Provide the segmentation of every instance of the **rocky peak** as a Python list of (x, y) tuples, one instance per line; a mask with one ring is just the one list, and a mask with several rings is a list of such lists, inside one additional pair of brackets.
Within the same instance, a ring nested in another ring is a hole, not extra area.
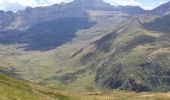
[(14, 13), (10, 11), (6, 12), (4, 11), (0, 11), (0, 32), (1, 30), (1, 29), (10, 24), (15, 18), (15, 13)]
[(123, 12), (125, 12), (132, 15), (136, 15), (141, 14), (147, 12), (145, 10), (138, 6), (119, 6), (119, 10)]
[(112, 6), (108, 3), (106, 3), (102, 0), (75, 0), (71, 3), (70, 3), (72, 6), (73, 7), (84, 9), (105, 9), (112, 8)]

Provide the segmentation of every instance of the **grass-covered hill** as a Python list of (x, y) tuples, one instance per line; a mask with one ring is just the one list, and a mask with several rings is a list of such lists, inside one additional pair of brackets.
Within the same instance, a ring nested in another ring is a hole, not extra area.
[(27, 81), (11, 78), (7, 76), (0, 74), (0, 100), (114, 100), (129, 99), (134, 100), (138, 99), (139, 100), (145, 100), (146, 98), (150, 100), (155, 100), (157, 99), (162, 100), (166, 100), (170, 99), (170, 94), (168, 93), (144, 93), (140, 94), (132, 92), (124, 91), (105, 92), (89, 92), (73, 91), (62, 89), (55, 89), (49, 88), (32, 83), (31, 83)]
[(4, 75), (0, 74), (0, 99), (3, 100), (70, 100), (68, 96), (65, 96), (51, 89), (34, 84), (27, 81), (25, 81), (21, 80), (8, 77)]
[(146, 20), (148, 18), (141, 16), (132, 18), (127, 21), (116, 28), (111, 32), (105, 36), (98, 40), (92, 44), (83, 52), (87, 52), (79, 54), (84, 56), (81, 57), (80, 64), (90, 66), (91, 69), (95, 70), (94, 78), (95, 83), (100, 86), (107, 88), (116, 89), (126, 89), (140, 92), (143, 91), (170, 91), (170, 73), (169, 75), (170, 69), (170, 41), (169, 42), (170, 33), (169, 29), (170, 23), (170, 18), (168, 14), (164, 16), (150, 21)]

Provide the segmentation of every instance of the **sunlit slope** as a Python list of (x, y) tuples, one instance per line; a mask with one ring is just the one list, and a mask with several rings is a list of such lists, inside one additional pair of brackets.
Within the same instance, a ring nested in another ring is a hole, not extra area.
[(133, 100), (139, 99), (137, 100), (146, 100), (144, 99), (155, 100), (157, 99), (162, 100), (169, 100), (170, 98), (170, 94), (168, 93), (145, 93), (137, 94), (139, 93), (125, 91), (103, 92), (98, 91), (94, 92), (89, 92), (73, 91), (62, 89), (52, 89), (35, 84), (27, 81), (23, 81), (21, 80), (8, 77), (1, 74), (0, 75), (0, 99), (3, 100), (114, 100), (128, 99)]
[(67, 96), (65, 96), (61, 94), (54, 90), (41, 86), (31, 83), (27, 81), (23, 81), (18, 79), (11, 78), (4, 75), (0, 74), (0, 99), (3, 100), (69, 100), (71, 99)]
[(136, 18), (133, 18), (122, 24), (110, 33), (95, 42), (88, 47), (82, 52), (77, 56), (82, 56), (80, 62), (83, 66), (84, 65), (90, 66), (91, 70), (95, 70), (94, 81), (96, 85), (101, 86), (106, 88), (117, 89), (124, 89), (136, 91), (170, 91), (170, 73), (169, 75), (170, 70), (169, 65), (170, 67), (170, 56), (169, 27), (169, 16), (163, 16), (165, 17), (158, 18), (149, 22), (150, 21), (144, 21), (144, 18), (140, 17)]

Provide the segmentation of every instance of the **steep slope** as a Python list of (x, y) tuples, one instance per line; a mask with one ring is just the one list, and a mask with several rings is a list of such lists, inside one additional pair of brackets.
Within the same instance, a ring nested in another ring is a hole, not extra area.
[(170, 1), (166, 3), (161, 5), (161, 6), (158, 7), (152, 10), (151, 9), (151, 14), (153, 14), (159, 16), (163, 15), (170, 12)]
[(11, 25), (11, 23), (15, 18), (15, 14), (14, 13), (9, 11), (10, 12), (0, 11), (0, 31), (6, 27), (4, 26), (8, 26), (10, 23)]
[(161, 32), (168, 33), (170, 32), (169, 25), (170, 27), (170, 19), (169, 21), (170, 17), (170, 14), (166, 15), (163, 15), (165, 16), (156, 19), (152, 22), (148, 23), (145, 24), (145, 28), (149, 29), (148, 30)]
[[(55, 73), (48, 76), (45, 80), (41, 81), (42, 84), (58, 84), (60, 83), (77, 90), (82, 89), (94, 90), (99, 88), (120, 89), (131, 90), (139, 92), (148, 91), (169, 91), (169, 67), (170, 63), (169, 55), (170, 57), (169, 46), (169, 19), (170, 19), (169, 15), (167, 15), (162, 17), (154, 19), (149, 16), (142, 16), (131, 18), (127, 21), (121, 24), (115, 28), (114, 27), (104, 34), (96, 38), (98, 40), (92, 43), (89, 43), (87, 47), (80, 46), (78, 52), (70, 52), (67, 56), (70, 58), (62, 62), (56, 63), (62, 67), (56, 67), (59, 69), (55, 69)], [(60, 49), (64, 52), (72, 51), (69, 47), (68, 51), (64, 48), (71, 45), (68, 45)], [(148, 18), (151, 19), (149, 22)]]
[(105, 36), (95, 42), (88, 47), (77, 54), (76, 55), (80, 62), (80, 66), (84, 66), (93, 72), (90, 74), (95, 78), (94, 82), (92, 78), (92, 82), (96, 83), (97, 86), (101, 86), (105, 88), (118, 89), (123, 89), (136, 91), (140, 92), (147, 91), (170, 91), (169, 85), (170, 81), (169, 82), (170, 61), (169, 34), (169, 24), (170, 17), (167, 15), (162, 17), (146, 23), (142, 17), (136, 18), (132, 18), (130, 19), (113, 30)]

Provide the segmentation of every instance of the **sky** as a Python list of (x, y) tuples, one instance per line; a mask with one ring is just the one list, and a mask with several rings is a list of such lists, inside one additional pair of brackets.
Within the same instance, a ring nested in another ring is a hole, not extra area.
[[(0, 0), (0, 10), (11, 11), (15, 11), (24, 9), (24, 8), (29, 6), (30, 7), (45, 6), (47, 6), (59, 3), (66, 2), (70, 2), (74, 0)], [(112, 5), (125, 5), (140, 6), (145, 9), (148, 9), (149, 10), (154, 8), (160, 5), (169, 1), (170, 0), (103, 0), (106, 2), (110, 3)]]

